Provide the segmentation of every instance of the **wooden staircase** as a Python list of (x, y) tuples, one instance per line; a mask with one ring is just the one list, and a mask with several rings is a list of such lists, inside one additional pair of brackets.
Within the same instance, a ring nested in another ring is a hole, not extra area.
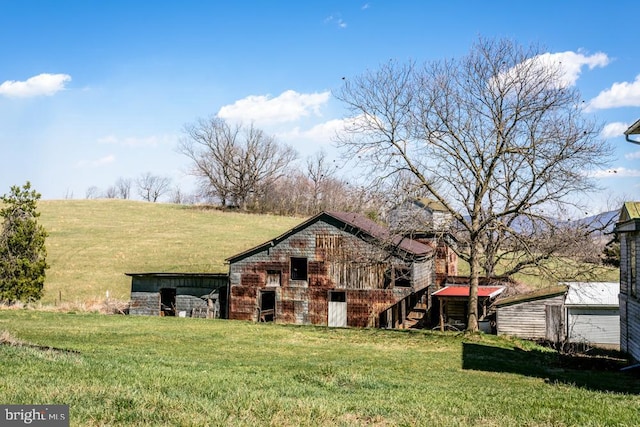
[(404, 329), (422, 329), (426, 320), (427, 309), (427, 305), (418, 301), (410, 310), (404, 323)]

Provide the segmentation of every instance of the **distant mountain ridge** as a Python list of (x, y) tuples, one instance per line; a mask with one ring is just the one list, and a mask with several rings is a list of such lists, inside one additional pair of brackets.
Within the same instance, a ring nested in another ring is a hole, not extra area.
[[(617, 210), (600, 213), (583, 218), (574, 220), (571, 219), (567, 220), (559, 218), (547, 218), (546, 222), (555, 224), (559, 226), (563, 224), (572, 227), (585, 227), (591, 231), (594, 231), (596, 235), (605, 235), (613, 233), (620, 212)], [(531, 219), (523, 215), (515, 220), (510, 226), (517, 232), (521, 232), (524, 230), (532, 228), (531, 225), (534, 224)], [(544, 228), (542, 220), (539, 220), (540, 228)]]
[(609, 211), (597, 214), (577, 220), (570, 221), (570, 225), (580, 226), (584, 226), (596, 230), (602, 229), (601, 232), (603, 234), (609, 234), (614, 231), (615, 225), (619, 216), (619, 210), (615, 210), (613, 211)]

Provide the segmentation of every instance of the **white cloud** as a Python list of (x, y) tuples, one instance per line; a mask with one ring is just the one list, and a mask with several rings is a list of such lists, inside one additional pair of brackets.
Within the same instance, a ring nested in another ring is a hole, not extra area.
[(548, 82), (549, 85), (560, 87), (570, 87), (575, 85), (582, 71), (583, 67), (587, 66), (590, 70), (596, 67), (604, 67), (609, 63), (609, 59), (605, 53), (597, 53), (593, 55), (587, 56), (581, 53), (568, 51), (557, 53), (544, 53), (528, 59), (514, 66), (508, 70), (496, 76), (495, 81), (491, 84), (500, 83), (506, 83), (512, 81), (519, 81), (519, 75), (526, 72), (547, 71), (557, 79)]
[(155, 146), (171, 144), (175, 143), (178, 138), (173, 135), (154, 135), (146, 137), (126, 137), (122, 138), (114, 135), (109, 135), (99, 139), (98, 142), (105, 144), (110, 144), (135, 147), (144, 146)]
[(603, 170), (599, 170), (594, 172), (589, 176), (596, 178), (617, 178), (636, 177), (640, 177), (640, 170), (636, 169), (628, 169), (624, 167), (616, 167), (618, 168)]
[(44, 73), (30, 78), (25, 81), (15, 81), (9, 80), (0, 84), (0, 94), (9, 97), (21, 97), (50, 96), (64, 89), (66, 83), (71, 80), (71, 76), (64, 74), (50, 74)]
[(629, 126), (628, 124), (620, 122), (608, 123), (610, 124), (605, 125), (601, 133), (601, 138), (608, 139), (622, 136)]
[(337, 133), (343, 130), (345, 125), (345, 121), (340, 119), (334, 119), (314, 126), (307, 130), (300, 130), (299, 126), (292, 130), (276, 134), (278, 138), (284, 140), (293, 142), (303, 140), (319, 144), (327, 144), (332, 143)]
[(636, 151), (634, 152), (625, 154), (625, 159), (631, 160), (640, 159), (640, 151)]
[(95, 160), (81, 160), (75, 165), (80, 168), (93, 168), (102, 166), (113, 163), (116, 159), (115, 155), (112, 154)]
[(563, 74), (561, 77), (561, 85), (568, 87), (575, 85), (581, 73), (584, 66), (586, 66), (590, 69), (597, 67), (603, 67), (609, 64), (610, 60), (606, 54), (601, 52), (588, 56), (578, 52), (567, 51), (556, 53), (546, 53), (536, 56), (528, 61), (536, 61), (542, 66), (547, 66), (552, 67), (559, 66)]
[(608, 89), (601, 92), (587, 104), (587, 111), (620, 107), (636, 107), (640, 106), (640, 75), (638, 75), (634, 82), (616, 82)]
[(320, 108), (329, 101), (330, 96), (330, 92), (306, 94), (298, 93), (292, 90), (288, 90), (273, 99), (267, 95), (249, 96), (237, 101), (230, 105), (223, 106), (217, 113), (218, 117), (229, 120), (272, 124), (277, 123), (291, 122), (310, 115), (321, 116)]

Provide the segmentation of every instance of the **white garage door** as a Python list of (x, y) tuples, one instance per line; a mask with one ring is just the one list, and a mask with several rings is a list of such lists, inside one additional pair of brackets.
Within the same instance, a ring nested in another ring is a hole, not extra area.
[(569, 338), (569, 342), (587, 342), (597, 344), (619, 345), (620, 337), (620, 318), (618, 309), (585, 309), (569, 308), (567, 323)]

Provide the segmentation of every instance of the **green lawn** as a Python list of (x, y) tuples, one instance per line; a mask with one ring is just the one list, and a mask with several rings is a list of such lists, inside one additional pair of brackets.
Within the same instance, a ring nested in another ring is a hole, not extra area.
[(267, 215), (253, 215), (215, 210), (203, 210), (185, 206), (118, 200), (62, 200), (58, 201), (41, 201), (38, 208), (41, 213), (40, 221), (49, 233), (46, 244), (50, 266), (45, 284), (44, 304), (59, 303), (60, 296), (63, 302), (83, 302), (91, 300), (104, 300), (107, 290), (114, 299), (128, 300), (130, 293), (130, 278), (125, 276), (124, 272), (227, 272), (224, 259), (273, 238), (302, 221), (304, 219)]
[(50, 350), (27, 346), (0, 345), (0, 402), (15, 404), (70, 404), (71, 425), (259, 426), (320, 426), (324, 425), (427, 426), (634, 426), (640, 424), (640, 379), (615, 371), (573, 371), (560, 364), (557, 354), (526, 342), (481, 335), (452, 335), (429, 332), (302, 327), (217, 320), (56, 313), (28, 310), (0, 310), (0, 336), (56, 349)]
[[(64, 313), (26, 309), (0, 309), (0, 373), (0, 402), (15, 404), (70, 404), (71, 425), (260, 426), (372, 425), (379, 426), (563, 426), (640, 425), (640, 378), (614, 370), (575, 370), (556, 353), (524, 341), (481, 335), (446, 335), (425, 331), (395, 331), (291, 326), (202, 319), (93, 315), (80, 310)], [(196, 209), (184, 206), (116, 200), (41, 201), (41, 222), (50, 234), (47, 243), (50, 267), (45, 285), (44, 305), (104, 300), (107, 290), (113, 299), (129, 300), (130, 280), (124, 272), (227, 272), (224, 259), (276, 236), (299, 223), (304, 219)]]

